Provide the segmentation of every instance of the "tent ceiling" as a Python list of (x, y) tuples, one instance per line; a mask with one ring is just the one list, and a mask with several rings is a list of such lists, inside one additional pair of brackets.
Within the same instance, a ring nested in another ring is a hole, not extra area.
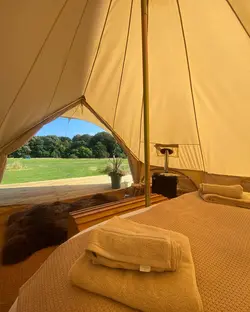
[[(99, 118), (123, 140), (134, 155), (143, 161), (142, 79), (140, 6), (140, 0), (55, 0), (25, 0), (18, 2), (11, 0), (2, 0), (0, 4), (0, 36), (1, 40), (0, 63), (0, 153), (4, 153), (8, 144), (52, 114), (84, 95), (88, 104)], [(231, 175), (250, 176), (250, 137), (248, 128), (250, 107), (250, 39), (250, 2), (246, 0), (149, 0), (149, 36), (151, 159), (153, 165), (163, 164), (162, 158), (158, 157), (154, 147), (154, 143), (179, 144), (179, 157), (171, 159), (171, 166), (178, 168), (202, 170), (212, 173)], [(96, 117), (80, 105), (63, 114), (67, 117), (83, 119), (98, 123)]]

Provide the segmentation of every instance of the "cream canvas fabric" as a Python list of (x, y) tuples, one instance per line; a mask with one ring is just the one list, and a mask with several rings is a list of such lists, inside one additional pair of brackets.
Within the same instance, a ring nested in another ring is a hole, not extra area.
[[(1, 160), (8, 153), (23, 144), (22, 136), (26, 131), (31, 131), (67, 107), (72, 107), (63, 113), (66, 117), (83, 119), (97, 123), (104, 122), (104, 126), (118, 136), (135, 158), (143, 162), (142, 65), (140, 0), (36, 0), (24, 0), (20, 2), (12, 0), (1, 0), (0, 5), (0, 37), (1, 41), (0, 60), (0, 149)], [(148, 28), (149, 34), (150, 118), (150, 127), (151, 165), (163, 165), (163, 158), (158, 156), (154, 144), (179, 144), (178, 157), (171, 157), (169, 166), (181, 169), (200, 170), (216, 174), (240, 176), (250, 176), (250, 133), (249, 128), (250, 104), (250, 5), (248, 0), (150, 0)], [(85, 96), (88, 108), (77, 101), (81, 96)]]

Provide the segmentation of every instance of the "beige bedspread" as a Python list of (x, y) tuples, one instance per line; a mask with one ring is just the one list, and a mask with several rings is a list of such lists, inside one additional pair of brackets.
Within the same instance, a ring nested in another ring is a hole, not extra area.
[[(135, 221), (168, 229), (180, 232), (189, 237), (195, 265), (198, 286), (203, 302), (205, 312), (250, 312), (250, 210), (229, 206), (207, 203), (200, 199), (196, 193), (192, 193), (164, 202), (141, 214), (131, 217)], [(111, 300), (82, 290), (72, 286), (68, 278), (68, 272), (73, 263), (81, 254), (86, 245), (88, 233), (76, 237), (59, 247), (49, 258), (35, 275), (21, 288), (16, 312), (60, 312), (69, 311), (76, 312), (80, 311), (93, 312), (126, 312), (134, 310)]]

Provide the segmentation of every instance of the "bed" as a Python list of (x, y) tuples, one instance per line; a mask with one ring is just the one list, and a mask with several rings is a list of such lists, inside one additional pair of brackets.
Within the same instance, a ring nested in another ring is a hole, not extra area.
[[(196, 192), (181, 196), (175, 199), (158, 204), (150, 208), (145, 208), (123, 216), (138, 222), (156, 226), (180, 232), (188, 236), (190, 240), (195, 266), (197, 282), (202, 299), (205, 312), (250, 312), (250, 210), (236, 207), (214, 204), (204, 202)], [(96, 311), (125, 312), (135, 310), (106, 298), (72, 287), (68, 280), (68, 271), (75, 260), (80, 256), (84, 250), (91, 228), (78, 234), (55, 250), (48, 259), (26, 284), (20, 290), (19, 295), (10, 312), (75, 311), (85, 311), (92, 312)]]

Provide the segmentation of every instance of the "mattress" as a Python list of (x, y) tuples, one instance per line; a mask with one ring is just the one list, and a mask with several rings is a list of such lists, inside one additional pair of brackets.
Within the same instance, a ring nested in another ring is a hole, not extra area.
[[(195, 192), (159, 204), (149, 209), (142, 210), (138, 213), (127, 216), (133, 220), (142, 223), (180, 232), (189, 237), (195, 266), (197, 282), (202, 299), (205, 312), (250, 312), (250, 210), (236, 207), (214, 204), (204, 202)], [(59, 247), (55, 251), (34, 275), (23, 286), (20, 290), (19, 297), (12, 312), (56, 312), (77, 311), (96, 312), (100, 311), (119, 312), (126, 312), (135, 310), (106, 298), (87, 292), (72, 286), (68, 279), (68, 272), (73, 263), (82, 253), (86, 245), (89, 232), (79, 234)]]

